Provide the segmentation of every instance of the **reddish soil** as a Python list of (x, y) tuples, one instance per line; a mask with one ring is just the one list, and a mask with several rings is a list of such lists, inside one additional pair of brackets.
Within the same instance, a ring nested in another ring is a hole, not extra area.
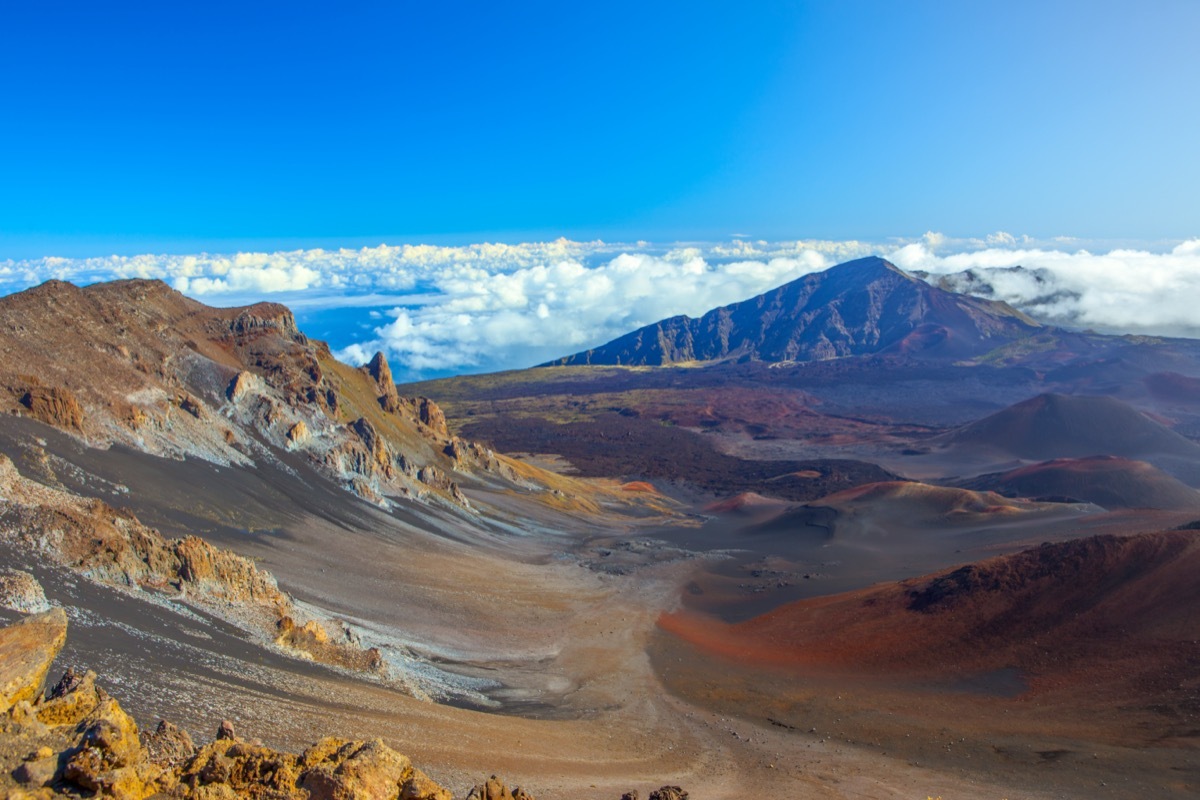
[(1190, 377), (1173, 372), (1162, 372), (1149, 375), (1144, 378), (1145, 385), (1156, 399), (1169, 402), (1191, 404), (1200, 404), (1200, 378)]
[(1042, 547), (917, 579), (793, 603), (739, 624), (725, 624), (695, 612), (679, 611), (661, 616), (651, 658), (670, 691), (722, 714), (767, 722), (784, 730), (926, 766), (981, 776), (1008, 786), (1007, 797), (1047, 794), (1062, 797), (1190, 797), (1200, 788), (1200, 583), (1200, 533), (1176, 531), (1128, 537), (1101, 536)]
[(769, 499), (752, 492), (744, 492), (708, 504), (703, 507), (704, 512), (716, 514), (742, 514), (758, 512), (786, 507), (781, 501)]
[(684, 610), (661, 617), (661, 627), (703, 649), (747, 665), (784, 667), (819, 674), (856, 674), (926, 682), (1005, 669), (1019, 669), (1033, 694), (1068, 694), (1088, 708), (1139, 699), (1200, 710), (1200, 588), (1195, 576), (1200, 569), (1200, 533), (1174, 531), (1128, 537), (1100, 536), (1049, 545), (920, 578), (844, 594), (800, 601), (739, 624), (724, 624)]

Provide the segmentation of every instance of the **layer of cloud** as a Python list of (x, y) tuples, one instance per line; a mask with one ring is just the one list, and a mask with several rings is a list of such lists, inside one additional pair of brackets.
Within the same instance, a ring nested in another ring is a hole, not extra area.
[(1200, 239), (1160, 246), (1099, 246), (1070, 239), (1039, 241), (1002, 232), (978, 239), (955, 239), (933, 232), (909, 240), (764, 242), (742, 237), (719, 243), (613, 244), (598, 242), (489, 243), (458, 247), (415, 245), (223, 255), (149, 255), (84, 259), (49, 258), (0, 262), (0, 292), (15, 291), (54, 277), (82, 284), (117, 278), (160, 278), (191, 297), (216, 305), (237, 305), (270, 298), (313, 314), (337, 308), (336, 324), (327, 332), (345, 359), (358, 363), (384, 349), (400, 378), (523, 367), (594, 346), (652, 322), (678, 314), (699, 315), (712, 308), (744, 299), (804, 275), (856, 257), (878, 253), (909, 271), (923, 271), (953, 287), (1005, 300), (1051, 322), (1108, 331), (1200, 336), (1192, 308), (1200, 296)]
[(1102, 254), (1081, 250), (1068, 251), (1024, 246), (1015, 240), (980, 250), (940, 255), (925, 242), (910, 243), (893, 252), (890, 259), (903, 269), (947, 276), (949, 286), (1007, 302), (1046, 322), (1113, 333), (1140, 333), (1200, 337), (1200, 320), (1195, 313), (1200, 297), (1200, 238), (1178, 244), (1167, 252), (1157, 253), (1142, 249), (1118, 248)]

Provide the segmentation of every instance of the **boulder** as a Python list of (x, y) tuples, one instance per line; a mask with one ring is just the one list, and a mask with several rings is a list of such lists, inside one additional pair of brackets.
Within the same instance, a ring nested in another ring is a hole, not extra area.
[(189, 394), (181, 394), (176, 397), (176, 403), (181, 409), (199, 420), (203, 414), (203, 405), (198, 399)]
[(400, 796), (400, 800), (453, 800), (451, 792), (437, 784), (419, 769), (414, 768), (412, 775), (403, 787)]
[[(412, 777), (413, 769), (409, 759), (391, 749), (381, 740), (377, 739), (352, 747), (342, 747), (332, 754), (332, 758), (312, 767), (301, 776), (299, 786), (310, 793), (310, 800), (394, 800), (399, 796), (403, 786)], [(339, 764), (335, 760), (344, 757)]]
[(227, 740), (237, 741), (238, 739), (232, 722), (228, 720), (223, 720), (218, 727), (215, 738), (216, 741)]
[(294, 447), (302, 446), (311, 440), (311, 435), (308, 427), (302, 419), (290, 427), (286, 435), (289, 444)]
[(66, 638), (67, 618), (63, 609), (57, 608), (50, 611), (29, 616), (0, 631), (0, 712), (5, 712), (21, 701), (33, 701), (41, 692), (50, 666), (62, 648)]
[(36, 711), (37, 718), (43, 723), (49, 726), (77, 726), (85, 719), (91, 716), (102, 700), (96, 685), (96, 674), (90, 671), (82, 676), (70, 667), (51, 691), (48, 698), (37, 706)]
[(648, 800), (688, 800), (689, 794), (677, 786), (664, 786), (659, 789), (651, 792)]
[(231, 381), (226, 390), (227, 397), (235, 403), (247, 395), (261, 393), (264, 389), (264, 384), (261, 378), (248, 371), (240, 371)]
[(503, 781), (493, 774), (484, 784), (474, 786), (467, 796), (467, 800), (535, 800), (533, 796), (520, 787), (516, 787), (510, 791)]
[(172, 767), (184, 764), (196, 754), (196, 748), (192, 739), (188, 732), (165, 720), (161, 720), (154, 732), (143, 737), (147, 756), (151, 763), (164, 767)]
[(48, 786), (54, 782), (60, 775), (59, 757), (51, 751), (49, 755), (43, 757), (30, 759), (21, 764), (12, 774), (14, 780), (21, 784), (36, 787)]
[(63, 771), (64, 780), (91, 792), (116, 796), (141, 797), (144, 793), (144, 783), (136, 768), (143, 754), (136, 724), (113, 698), (104, 696), (83, 723), (86, 727), (79, 745), (70, 752)]
[(33, 575), (27, 572), (10, 569), (0, 574), (0, 606), (23, 613), (39, 613), (48, 611), (52, 608), (47, 601), (42, 587)]

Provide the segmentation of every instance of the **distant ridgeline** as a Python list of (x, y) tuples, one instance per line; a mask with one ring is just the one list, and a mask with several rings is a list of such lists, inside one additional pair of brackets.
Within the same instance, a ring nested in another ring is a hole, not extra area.
[(847, 356), (890, 353), (959, 359), (979, 356), (1044, 329), (1041, 324), (1003, 302), (986, 300), (938, 288), (907, 274), (882, 258), (868, 257), (805, 276), (759, 296), (709, 311), (699, 318), (677, 316), (649, 325), (601, 346), (543, 365), (663, 365), (697, 361), (754, 360), (773, 362), (822, 360)]

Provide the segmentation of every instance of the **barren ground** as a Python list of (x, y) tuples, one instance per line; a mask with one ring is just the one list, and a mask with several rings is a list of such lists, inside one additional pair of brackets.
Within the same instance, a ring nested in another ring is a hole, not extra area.
[[(1131, 533), (1188, 521), (1179, 516), (1063, 507), (1003, 518), (1004, 524), (901, 526), (894, 536), (872, 537), (888, 521), (888, 508), (875, 508), (844, 529), (834, 548), (781, 530), (761, 537), (743, 531), (780, 513), (779, 503), (716, 514), (682, 497), (674, 520), (620, 509), (585, 516), (529, 502), (519, 494), (471, 494), (484, 518), (437, 510), (386, 512), (311, 485), (301, 504), (279, 494), (285, 484), (268, 475), (117, 452), (99, 456), (48, 436), (46, 448), (85, 465), (70, 481), (95, 488), (102, 462), (142, 516), (172, 535), (192, 530), (260, 561), (297, 600), (345, 622), (368, 645), (380, 646), (393, 671), (385, 683), (288, 657), (224, 621), (150, 595), (99, 587), (15, 551), (0, 552), (0, 561), (34, 571), (52, 601), (67, 607), (72, 623), (60, 665), (90, 668), (145, 728), (163, 716), (204, 738), (230, 718), (243, 736), (298, 749), (322, 735), (382, 737), (458, 794), (493, 771), (545, 798), (615, 798), (625, 791), (678, 783), (699, 800), (775, 795), (844, 798), (1005, 798), (1191, 796), (1197, 787), (1195, 738), (1157, 739), (1155, 714), (1114, 707), (1109, 714), (1073, 714), (1021, 700), (1019, 675), (997, 675), (987, 681), (905, 685), (789, 675), (715, 658), (659, 628), (660, 615), (686, 605), (735, 619), (797, 597), (858, 588), (888, 577), (878, 565), (894, 562), (907, 576), (1044, 541), (1101, 531)], [(824, 552), (821, 579), (793, 579), (800, 566)], [(970, 544), (956, 555), (928, 538), (929, 531)], [(181, 502), (202, 481), (204, 505)]]

